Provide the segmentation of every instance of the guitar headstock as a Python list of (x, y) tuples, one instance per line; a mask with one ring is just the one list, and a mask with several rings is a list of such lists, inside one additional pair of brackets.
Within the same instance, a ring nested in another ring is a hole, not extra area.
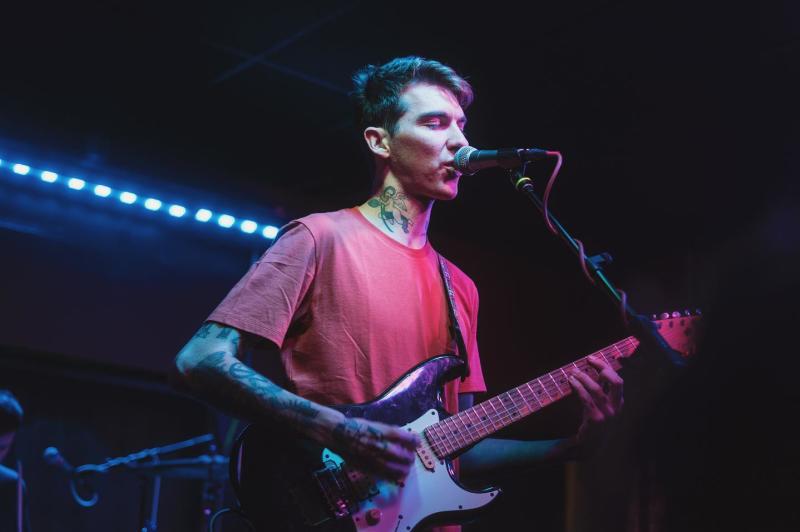
[(652, 315), (651, 319), (655, 325), (659, 333), (670, 346), (673, 349), (685, 357), (692, 356), (695, 352), (698, 339), (699, 322), (702, 316), (699, 309), (693, 312), (688, 310), (682, 311), (675, 311), (671, 313), (663, 313), (659, 315)]

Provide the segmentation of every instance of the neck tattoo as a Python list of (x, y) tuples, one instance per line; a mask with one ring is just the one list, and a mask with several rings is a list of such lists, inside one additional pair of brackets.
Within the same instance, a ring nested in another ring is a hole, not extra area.
[(395, 188), (391, 186), (386, 186), (378, 195), (367, 202), (368, 206), (379, 209), (379, 216), (382, 221), (389, 232), (394, 232), (391, 226), (400, 226), (404, 233), (408, 234), (413, 223), (405, 214), (409, 213), (406, 203), (406, 195), (401, 193), (398, 194)]

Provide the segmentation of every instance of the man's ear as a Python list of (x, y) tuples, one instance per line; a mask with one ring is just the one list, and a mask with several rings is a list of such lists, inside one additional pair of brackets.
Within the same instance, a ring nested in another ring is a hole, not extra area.
[(365, 129), (363, 134), (369, 150), (375, 155), (381, 158), (388, 158), (390, 153), (389, 142), (389, 134), (384, 128), (378, 127), (369, 127)]

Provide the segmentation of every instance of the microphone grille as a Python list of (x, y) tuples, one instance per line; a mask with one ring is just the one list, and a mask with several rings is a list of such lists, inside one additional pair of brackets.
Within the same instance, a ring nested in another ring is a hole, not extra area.
[(469, 158), (471, 154), (478, 150), (470, 146), (465, 146), (459, 149), (458, 149), (454, 156), (454, 165), (456, 169), (464, 174), (471, 174), (476, 172), (469, 170)]

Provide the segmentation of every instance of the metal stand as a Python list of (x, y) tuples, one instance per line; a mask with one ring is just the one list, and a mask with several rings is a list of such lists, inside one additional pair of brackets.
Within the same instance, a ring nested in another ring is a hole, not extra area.
[(639, 341), (660, 354), (671, 367), (681, 368), (686, 365), (686, 361), (668, 345), (650, 320), (636, 312), (623, 298), (621, 294), (613, 285), (602, 270), (602, 263), (610, 262), (611, 256), (607, 253), (603, 253), (590, 257), (584, 257), (579, 245), (558, 220), (549, 213), (545, 214), (544, 206), (542, 201), (534, 190), (532, 180), (524, 175), (526, 167), (524, 163), (520, 168), (510, 170), (511, 182), (515, 189), (531, 200), (531, 201), (543, 215), (547, 215), (556, 233), (569, 249), (583, 261), (586, 270), (594, 281), (594, 285), (598, 287), (610, 299), (626, 318), (626, 324)]
[(163, 476), (200, 479), (205, 481), (203, 488), (203, 508), (204, 520), (207, 527), (213, 513), (213, 504), (220, 504), (221, 482), (227, 477), (228, 465), (228, 457), (215, 454), (216, 446), (212, 444), (209, 448), (212, 454), (206, 454), (193, 457), (167, 460), (162, 459), (162, 455), (211, 442), (215, 439), (211, 433), (201, 436), (166, 446), (147, 449), (121, 457), (110, 459), (101, 464), (85, 464), (74, 469), (71, 482), (72, 493), (79, 505), (86, 507), (94, 506), (100, 497), (91, 486), (89, 478), (95, 474), (104, 474), (114, 470), (137, 474), (141, 479), (142, 484), (140, 506), (140, 519), (139, 532), (156, 532), (158, 528), (158, 516), (161, 481)]

